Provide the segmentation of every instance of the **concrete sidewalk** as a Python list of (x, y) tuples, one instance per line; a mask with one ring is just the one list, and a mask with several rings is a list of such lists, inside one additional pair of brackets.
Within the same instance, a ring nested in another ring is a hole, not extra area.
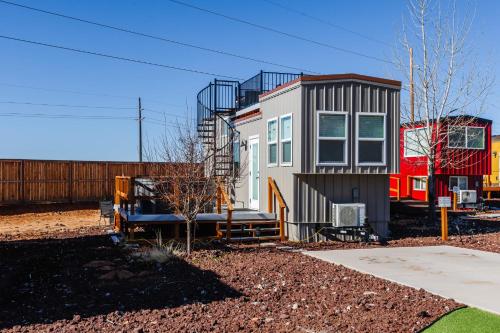
[(304, 254), (320, 259), (401, 284), (416, 288), (422, 288), (432, 293), (448, 298), (454, 299), (469, 306), (500, 314), (500, 254), (448, 246), (424, 246), (422, 247), (382, 248), (344, 250), (312, 251), (306, 251)]

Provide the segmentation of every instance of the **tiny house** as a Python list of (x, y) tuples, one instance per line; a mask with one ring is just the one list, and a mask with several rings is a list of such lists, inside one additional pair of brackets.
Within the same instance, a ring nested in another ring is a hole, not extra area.
[(267, 191), (266, 180), (270, 177), (275, 180), (287, 204), (287, 232), (290, 239), (303, 239), (309, 236), (316, 227), (331, 223), (334, 217), (333, 203), (365, 203), (367, 221), (378, 234), (386, 235), (389, 218), (389, 200), (383, 195), (388, 195), (389, 174), (399, 169), (399, 96), (400, 82), (354, 74), (303, 76), (260, 95), (259, 103), (237, 113), (232, 122), (240, 134), (240, 157), (247, 160), (248, 172), (236, 185), (235, 196), (242, 204), (254, 209), (265, 210)]
[[(458, 116), (441, 119), (439, 133), (436, 127), (436, 122), (431, 122), (430, 126), (433, 130), (434, 135), (438, 135), (441, 139), (431, 141), (436, 142), (435, 181), (435, 196), (453, 196), (453, 190), (476, 190), (478, 198), (482, 195), (483, 181), (483, 175), (491, 174), (491, 132), (492, 120), (469, 116)], [(415, 200), (428, 201), (428, 155), (425, 151), (425, 147), (417, 142), (422, 138), (425, 142), (424, 131), (430, 132), (427, 128), (426, 122), (415, 122), (402, 125), (400, 129), (400, 173), (391, 176), (391, 195)]]
[[(399, 172), (400, 81), (355, 74), (325, 75), (307, 75), (283, 76), (288, 74), (263, 72), (245, 82), (236, 84), (223, 95), (229, 97), (229, 102), (235, 98), (234, 112), (227, 111), (222, 118), (235, 133), (232, 137), (233, 145), (224, 144), (214, 151), (222, 152), (222, 146), (230, 149), (239, 176), (234, 184), (233, 197), (235, 206), (258, 211), (266, 211), (268, 204), (269, 178), (274, 181), (286, 205), (286, 236), (292, 240), (306, 240), (322, 225), (331, 225), (334, 215), (334, 204), (364, 203), (364, 216), (374, 231), (381, 236), (386, 236), (389, 217), (389, 175)], [(222, 129), (215, 143), (225, 139), (227, 129)], [(221, 97), (221, 92), (216, 85), (222, 81), (215, 81), (211, 89)], [(229, 110), (221, 102), (214, 102), (220, 105), (220, 111)], [(222, 167), (225, 163), (215, 160), (218, 155), (214, 154), (214, 162)], [(204, 119), (203, 108), (199, 108), (199, 118)], [(212, 99), (206, 98), (207, 103), (214, 103)]]

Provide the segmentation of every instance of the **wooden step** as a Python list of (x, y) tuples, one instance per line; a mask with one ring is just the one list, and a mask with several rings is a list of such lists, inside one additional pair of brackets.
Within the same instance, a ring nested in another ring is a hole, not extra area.
[(279, 240), (280, 238), (280, 236), (278, 235), (276, 236), (269, 236), (251, 237), (231, 237), (230, 241), (254, 241), (271, 240)]
[[(262, 232), (273, 231), (278, 231), (281, 229), (276, 227), (274, 228), (263, 228), (259, 229), (253, 228), (245, 228), (243, 229), (239, 228), (235, 229), (231, 229), (231, 233), (235, 233), (235, 232), (239, 233), (246, 232), (257, 232), (257, 230), (262, 233)], [(219, 229), (220, 232), (225, 233), (227, 232), (227, 229)]]
[[(244, 224), (263, 225), (277, 224), (280, 222), (276, 220), (271, 220), (261, 219), (259, 220), (236, 220), (231, 222), (232, 225), (240, 225)], [(227, 223), (227, 221), (220, 221), (216, 223), (220, 225), (226, 225)]]

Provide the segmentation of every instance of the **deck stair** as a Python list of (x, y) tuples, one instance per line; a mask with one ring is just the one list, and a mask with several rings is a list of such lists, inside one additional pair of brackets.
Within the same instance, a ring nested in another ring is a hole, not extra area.
[(233, 218), (230, 224), (226, 221), (221, 221), (217, 222), (217, 236), (222, 239), (229, 239), (232, 241), (249, 241), (272, 240), (280, 240), (280, 233), (279, 222), (276, 218), (276, 214), (272, 213), (268, 213), (246, 210), (233, 211)]

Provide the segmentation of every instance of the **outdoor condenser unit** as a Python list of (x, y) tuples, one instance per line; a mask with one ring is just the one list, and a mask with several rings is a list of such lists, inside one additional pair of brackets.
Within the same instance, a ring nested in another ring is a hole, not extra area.
[(360, 227), (364, 226), (365, 216), (365, 204), (355, 203), (350, 203), (348, 204), (333, 204), (332, 208), (333, 210), (333, 227)]
[(477, 194), (476, 190), (460, 190), (458, 194), (458, 203), (461, 204), (465, 204), (476, 203), (477, 201)]

